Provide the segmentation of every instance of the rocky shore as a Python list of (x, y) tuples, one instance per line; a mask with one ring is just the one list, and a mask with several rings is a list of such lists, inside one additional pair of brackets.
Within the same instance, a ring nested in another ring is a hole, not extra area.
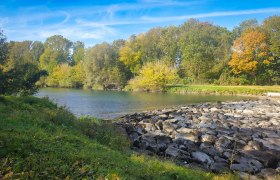
[(117, 124), (123, 127), (132, 143), (133, 149), (162, 157), (171, 159), (184, 166), (191, 167), (196, 167), (215, 172), (225, 172), (230, 171), (237, 172), (244, 178), (250, 175), (250, 178), (280, 178), (280, 99), (264, 98), (263, 99), (235, 102), (197, 104), (172, 108), (125, 115)]

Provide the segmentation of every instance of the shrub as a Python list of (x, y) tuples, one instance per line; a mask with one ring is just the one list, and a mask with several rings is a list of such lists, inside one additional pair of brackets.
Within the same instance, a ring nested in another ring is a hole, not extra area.
[(179, 78), (177, 74), (177, 70), (174, 68), (167, 65), (163, 62), (152, 62), (144, 65), (140, 71), (139, 75), (134, 78), (134, 79), (130, 80), (129, 84), (130, 84), (133, 90), (154, 91), (162, 91), (166, 85), (171, 84), (173, 84), (177, 82)]

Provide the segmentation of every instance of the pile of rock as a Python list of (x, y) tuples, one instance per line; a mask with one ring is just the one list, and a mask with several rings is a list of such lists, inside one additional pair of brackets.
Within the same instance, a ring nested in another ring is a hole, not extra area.
[(122, 126), (126, 131), (133, 144), (133, 148), (163, 157), (172, 158), (182, 165), (193, 167), (198, 167), (215, 172), (232, 171), (238, 171), (241, 175), (248, 174), (264, 177), (279, 175), (280, 169), (280, 101), (269, 99), (256, 100), (210, 104), (199, 104), (146, 112), (132, 114), (124, 116), (118, 124)]

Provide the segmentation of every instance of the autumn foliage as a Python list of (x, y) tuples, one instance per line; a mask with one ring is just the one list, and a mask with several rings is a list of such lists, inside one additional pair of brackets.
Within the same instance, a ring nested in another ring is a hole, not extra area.
[(269, 50), (268, 46), (266, 42), (266, 34), (258, 30), (249, 30), (245, 32), (241, 35), (242, 36), (235, 40), (232, 48), (233, 50), (231, 61), (230, 60), (229, 64), (235, 74), (246, 73), (250, 74), (254, 76), (261, 67), (265, 66), (270, 64), (269, 55)]

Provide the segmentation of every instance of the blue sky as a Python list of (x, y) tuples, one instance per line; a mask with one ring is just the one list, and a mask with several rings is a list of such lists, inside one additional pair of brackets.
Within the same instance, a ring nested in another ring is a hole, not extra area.
[(105, 41), (110, 42), (116, 39), (127, 39), (130, 35), (148, 31), (152, 27), (160, 26), (179, 25), (191, 18), (196, 18), (202, 21), (208, 21), (218, 25), (226, 27), (230, 30), (244, 20), (254, 18), (260, 21), (272, 15), (280, 15), (280, 0), (178, 0), (139, 0), (121, 1), (75, 0), (0, 0), (0, 28), (3, 29), (9, 40), (21, 41), (26, 40), (38, 40), (43, 41), (48, 37), (55, 34), (60, 34), (73, 41), (81, 40), (88, 46)]

